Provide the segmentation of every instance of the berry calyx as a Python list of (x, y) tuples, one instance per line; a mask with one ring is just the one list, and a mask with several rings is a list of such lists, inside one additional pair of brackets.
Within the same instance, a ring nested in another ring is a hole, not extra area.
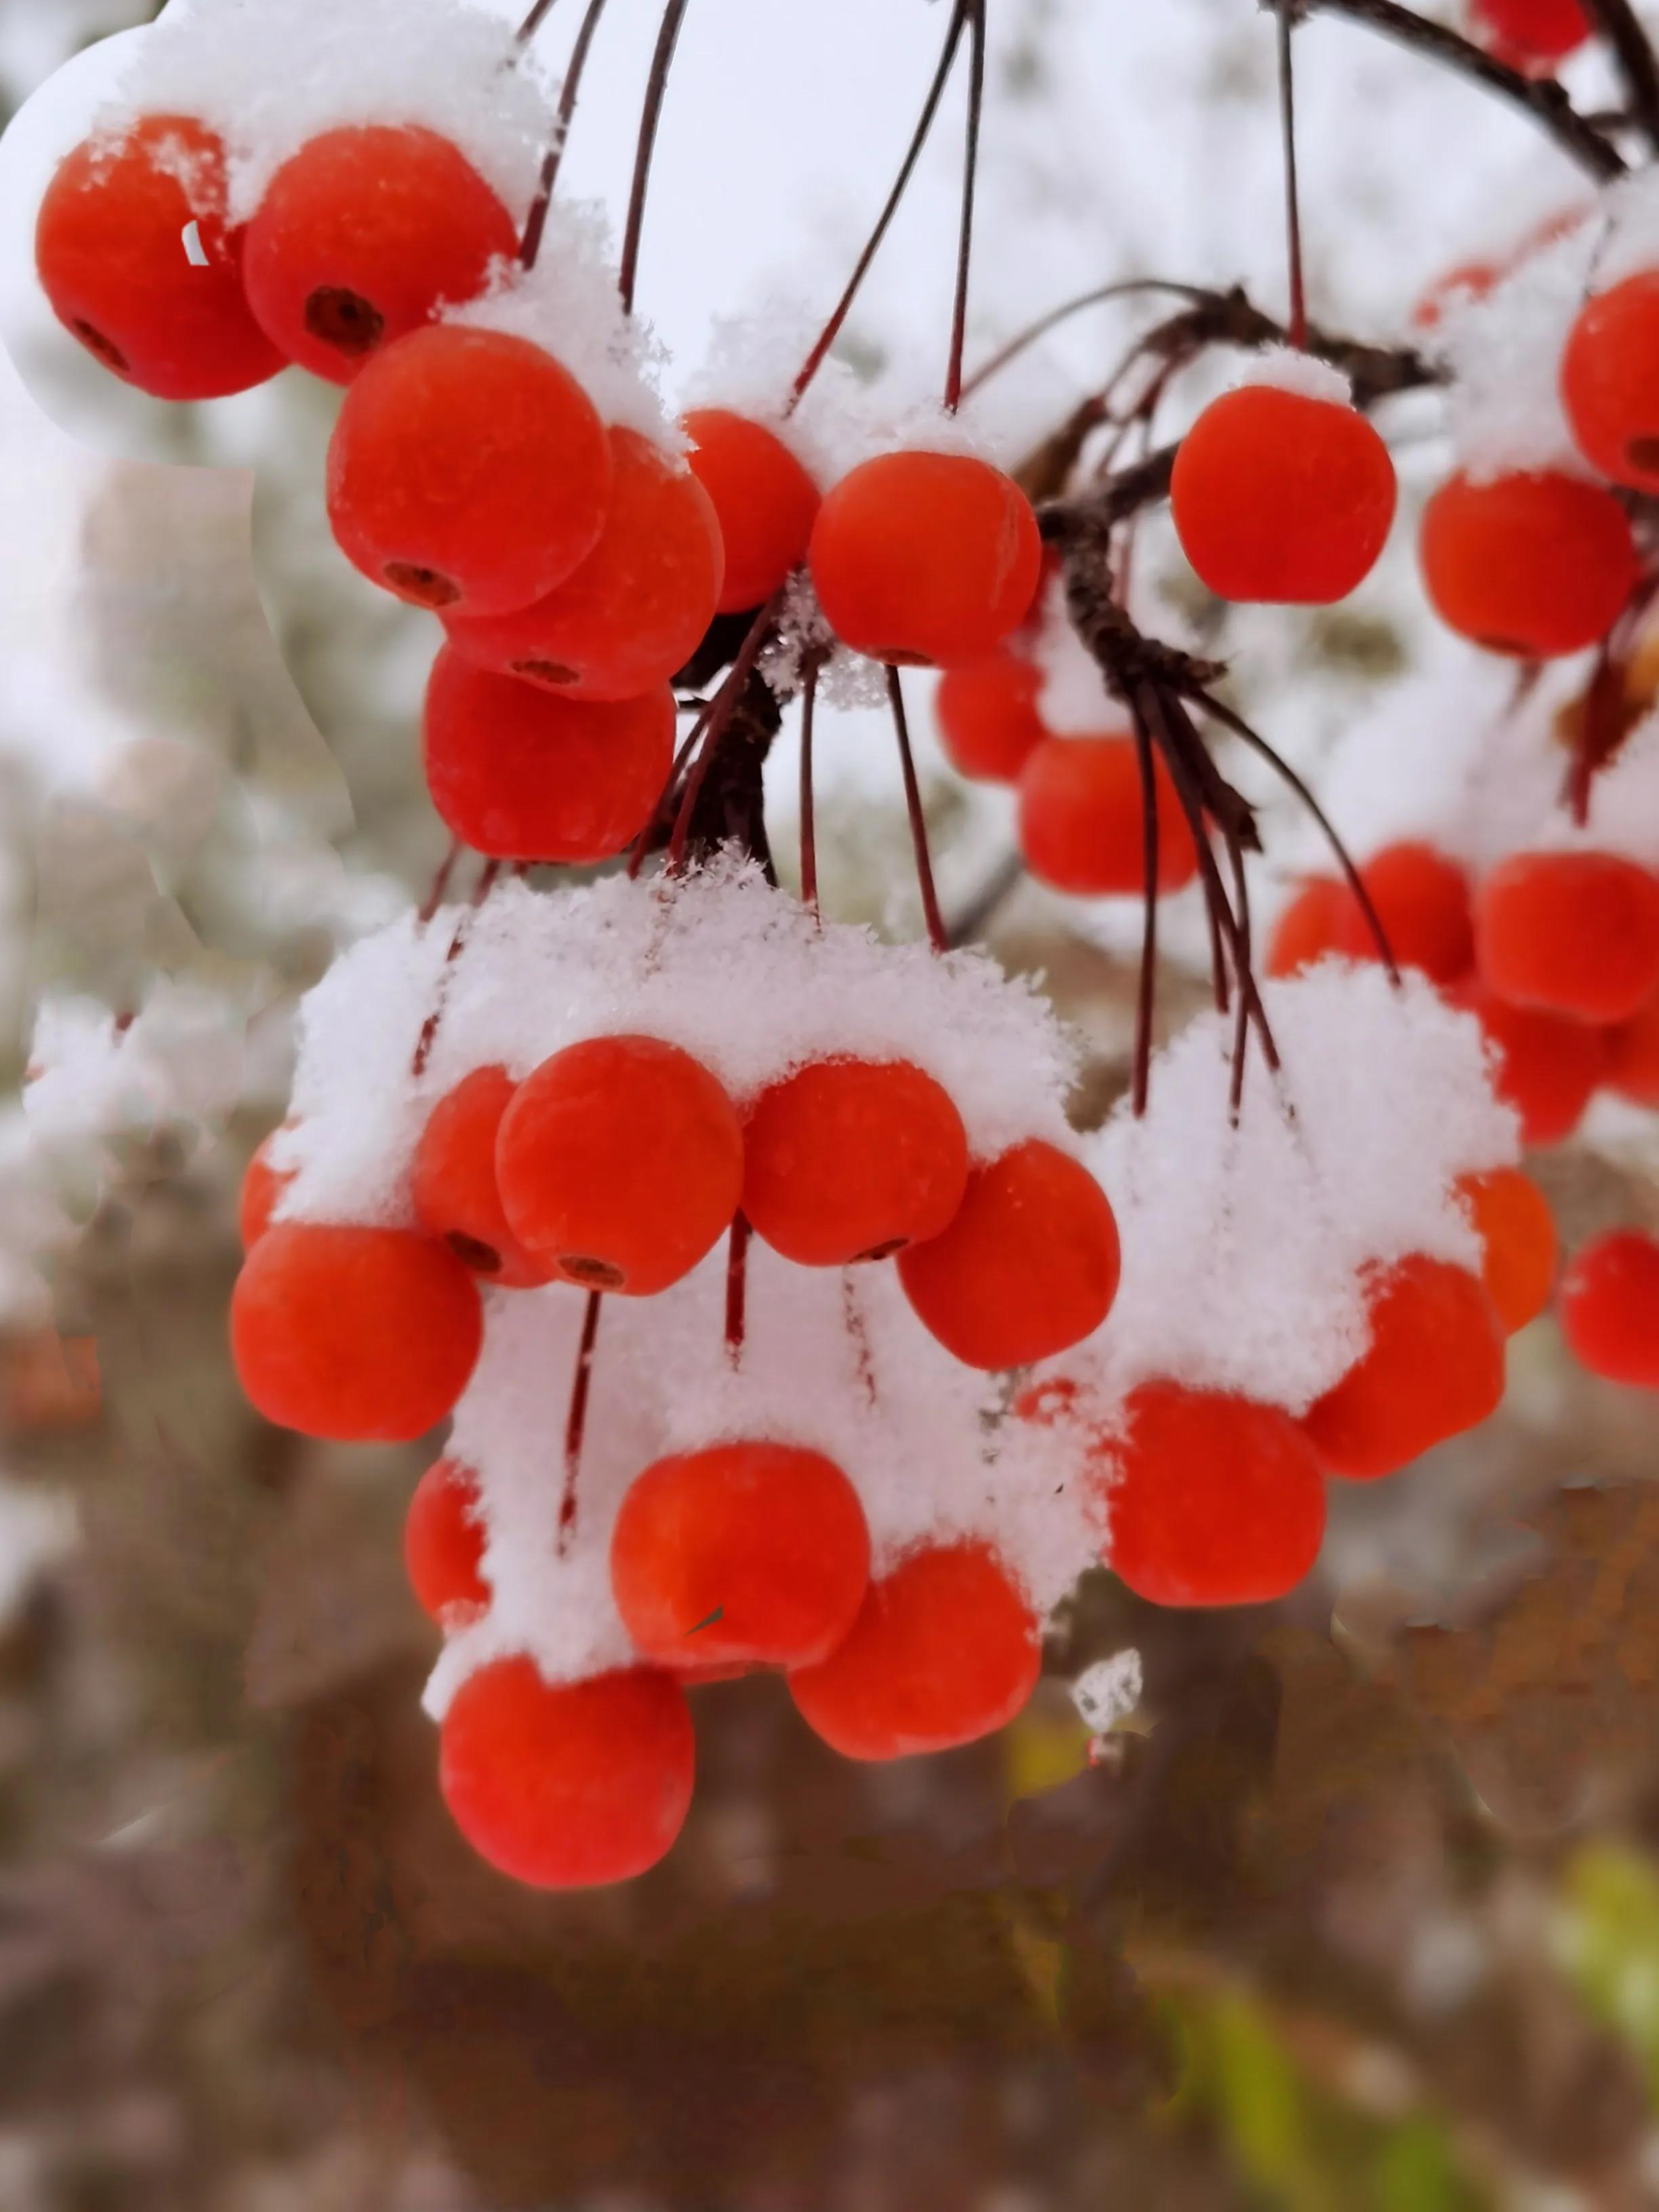
[(525, 607), (562, 584), (598, 544), (611, 495), (611, 451), (599, 416), (579, 383), (543, 349), (507, 332), (447, 324), (416, 329), (375, 353), (350, 385), (329, 447), (327, 509), (337, 543), (364, 574), (402, 599), (434, 611), (491, 615)]
[(1083, 1165), (1044, 1141), (1031, 1139), (971, 1170), (960, 1208), (946, 1231), (927, 1243), (910, 1246), (897, 1257), (899, 1275), (912, 1307), (928, 1330), (963, 1364), (988, 1370), (1028, 1364), (1067, 1349), (1101, 1325), (1116, 1293), (1121, 1261), (1115, 1219), (1104, 1193)]
[(652, 1296), (688, 1274), (729, 1226), (741, 1196), (744, 1164), (742, 1130), (727, 1094), (705, 1066), (679, 1048), (646, 1036), (600, 1037), (569, 1047), (544, 1062), (520, 1086), (500, 1125), (496, 1158), (498, 1186), (509, 1226), (522, 1245), (556, 1265), (561, 1276), (588, 1289)]
[(474, 1274), (510, 1287), (531, 1287), (552, 1280), (555, 1269), (522, 1249), (508, 1227), (495, 1180), (495, 1152), (501, 1121), (517, 1087), (503, 1066), (489, 1065), (469, 1074), (434, 1105), (416, 1148), (412, 1166), (412, 1199), (417, 1220), (427, 1234), (444, 1243)]
[(441, 1458), (424, 1473), (411, 1498), (404, 1525), (404, 1553), (406, 1575), (416, 1601), (432, 1619), (448, 1627), (459, 1626), (489, 1607), (492, 1592), (481, 1571), (485, 1540), (477, 1480), (471, 1470), (454, 1461)]
[(1577, 1126), (1605, 1071), (1607, 1049), (1603, 1031), (1582, 1021), (1536, 1008), (1510, 1005), (1472, 978), (1446, 992), (1450, 1002), (1474, 1014), (1482, 1027), (1495, 1095), (1517, 1114), (1523, 1144), (1531, 1148), (1564, 1141)]
[(465, 844), (495, 859), (582, 865), (609, 859), (625, 848), (648, 823), (672, 766), (676, 720), (673, 694), (665, 684), (633, 700), (611, 702), (562, 697), (542, 687), (477, 667), (453, 645), (440, 653), (428, 681), (422, 726), (422, 763), (432, 802), (451, 832)]
[(1644, 491), (1659, 490), (1659, 396), (1652, 366), (1659, 343), (1659, 271), (1644, 271), (1589, 299), (1577, 314), (1563, 353), (1560, 372), (1562, 399), (1577, 450), (1599, 471), (1618, 483)]
[(244, 1253), (249, 1251), (270, 1227), (274, 1211), (294, 1179), (294, 1170), (277, 1170), (271, 1164), (270, 1153), (280, 1132), (274, 1131), (264, 1139), (249, 1161), (241, 1188), (239, 1211), (240, 1236)]
[(1590, 36), (1591, 25), (1579, 0), (1471, 0), (1474, 25), (1482, 41), (1497, 58), (1528, 74), (1549, 74)]
[(1626, 1020), (1605, 1032), (1606, 1063), (1605, 1079), (1608, 1087), (1632, 1103), (1650, 1108), (1659, 1108), (1659, 994), (1654, 995)]
[(1538, 1316), (1547, 1306), (1557, 1265), (1558, 1241), (1554, 1220), (1547, 1200), (1534, 1182), (1517, 1170), (1506, 1168), (1460, 1176), (1455, 1187), (1482, 1241), (1481, 1279), (1506, 1333), (1513, 1334)]
[(986, 657), (945, 672), (935, 696), (935, 712), (942, 749), (957, 773), (974, 780), (1007, 783), (1016, 781), (1030, 754), (1048, 734), (1037, 708), (1042, 678), (1031, 662), (1004, 647)]
[[(205, 400), (246, 390), (276, 374), (284, 361), (250, 312), (241, 281), (242, 234), (226, 222), (225, 148), (216, 134), (190, 117), (159, 114), (137, 120), (119, 140), (88, 139), (65, 156), (46, 191), (37, 220), (34, 250), (40, 282), (59, 321), (111, 372), (154, 397), (175, 401)], [(185, 228), (194, 221), (206, 266), (192, 264), (181, 244)]]
[(790, 447), (772, 429), (727, 409), (690, 410), (683, 420), (692, 446), (688, 465), (707, 494), (716, 514), (725, 555), (725, 569), (717, 602), (719, 613), (738, 613), (763, 605), (804, 558), (821, 501), (817, 487)]
[(1605, 1235), (1582, 1247), (1568, 1267), (1560, 1286), (1558, 1308), (1562, 1333), (1569, 1347), (1589, 1372), (1630, 1387), (1659, 1390), (1659, 1241), (1631, 1229)]
[(1638, 578), (1638, 562), (1628, 518), (1617, 499), (1603, 487), (1554, 471), (1511, 473), (1482, 483), (1455, 475), (1429, 498), (1422, 517), (1419, 553), (1426, 591), (1436, 611), (1450, 629), (1490, 651), (1528, 659), (1571, 654), (1598, 642), (1618, 617)]
[(448, 1414), (471, 1374), (482, 1342), (482, 1312), (473, 1279), (445, 1247), (408, 1231), (336, 1224), (278, 1223), (270, 1226), (248, 1255), (232, 1296), (231, 1340), (235, 1364), (245, 1394), (266, 1419), (305, 1435), (344, 1442), (412, 1442)]
[(1224, 394), (1204, 410), (1180, 443), (1170, 482), (1171, 512), (1182, 550), (1205, 586), (1223, 599), (1238, 602), (1326, 605), (1347, 597), (1370, 573), (1386, 543), (1396, 502), (1396, 478), (1387, 447), (1370, 423), (1352, 406), (1268, 383), (1253, 383)]
[(1326, 1522), (1325, 1485), (1319, 1462), (1303, 1430), (1282, 1410), (1231, 1395), (1190, 1389), (1158, 1379), (1137, 1387), (1124, 1403), (1122, 1435), (1101, 1448), (1097, 1462), (1108, 1479), (1109, 1566), (1139, 1595), (1160, 1606), (1190, 1607), (1266, 1603), (1285, 1595), (1305, 1577), (1317, 1556)]
[(1625, 859), (1601, 852), (1564, 851), (1516, 854), (1500, 864), (1481, 884), (1474, 908), (1479, 962), (1483, 981), (1503, 1000), (1598, 1024), (1615, 1023), (1633, 1015), (1659, 987), (1659, 878)]
[(665, 685), (690, 657), (707, 631), (719, 599), (725, 556), (713, 505), (696, 477), (636, 432), (613, 428), (609, 434), (613, 468), (611, 501), (599, 543), (578, 568), (554, 592), (522, 610), (496, 616), (451, 616), (446, 624), (450, 641), (471, 662), (572, 697), (611, 702), (631, 699)]
[[(1144, 896), (1146, 886), (1143, 792), (1138, 747), (1128, 734), (1043, 738), (1028, 757), (1019, 779), (1018, 839), (1027, 865), (1035, 878), (1055, 889), (1079, 896)], [(1191, 882), (1199, 871), (1199, 858), (1192, 832), (1162, 755), (1153, 753), (1153, 771), (1158, 811), (1158, 889), (1160, 896), (1175, 892)]]
[(908, 450), (875, 457), (852, 470), (825, 496), (811, 532), (809, 556), (813, 582), (826, 619), (843, 644), (886, 664), (954, 666), (983, 658), (1018, 626), (1028, 611), (1042, 571), (1042, 545), (1030, 502), (1014, 481), (984, 462), (963, 455)]
[(441, 302), (465, 302), (482, 290), (492, 260), (516, 252), (517, 229), (506, 207), (453, 144), (427, 128), (369, 125), (336, 128), (311, 139), (276, 170), (247, 229), (242, 261), (248, 304), (265, 334), (288, 359), (329, 380), (349, 384), (374, 354), (432, 319)]
[(858, 1495), (839, 1467), (817, 1451), (771, 1443), (739, 1441), (661, 1460), (641, 1474), (624, 1497), (613, 1532), (610, 1559), (612, 1590), (624, 1625), (642, 1656), (677, 1668), (811, 1664), (826, 1657), (845, 1637), (860, 1609), (869, 1579), (870, 1539)]
[(852, 1630), (826, 1661), (789, 1674), (793, 1700), (811, 1729), (845, 1758), (876, 1761), (947, 1749), (988, 1735), (1017, 1717), (1029, 1699), (1040, 1672), (1041, 1646), (1037, 1624), (1028, 1604), (994, 1551), (979, 1542), (927, 1545), (904, 1556), (889, 1572), (872, 1581)]
[(655, 1668), (618, 1670), (574, 1683), (550, 1685), (527, 1656), (493, 1661), (471, 1675), (457, 1691), (441, 1728), (440, 1784), (449, 1813), (473, 1849), (500, 1872), (538, 1888), (572, 1889), (629, 1880), (659, 1862), (674, 1843), (690, 1805), (695, 1773), (695, 1741), (684, 1692), (672, 1676)]
[(1304, 1415), (1302, 1426), (1328, 1472), (1351, 1480), (1367, 1481), (1393, 1474), (1434, 1446), (1487, 1419), (1502, 1399), (1504, 1382), (1504, 1339), (1497, 1312), (1482, 1283), (1466, 1270), (1413, 1253), (1389, 1267), (1368, 1270), (1367, 1298), (1370, 1346), (1341, 1380)]
[(937, 1237), (947, 1228), (963, 1199), (969, 1170), (967, 1140), (961, 1116), (942, 1085), (905, 1061), (876, 1062), (848, 1058), (812, 1062), (763, 1092), (750, 1109), (744, 1129), (744, 1210), (755, 1231), (784, 1257), (804, 1266), (829, 1266), (886, 1258), (908, 1245)]

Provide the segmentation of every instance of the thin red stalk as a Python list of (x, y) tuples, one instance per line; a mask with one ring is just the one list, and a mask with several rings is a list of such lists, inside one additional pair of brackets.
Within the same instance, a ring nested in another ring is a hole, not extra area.
[(902, 198), (930, 131), (950, 74), (966, 16), (967, 0), (953, 0), (944, 49), (913, 137), (893, 187), (840, 299), (795, 379), (784, 411), (791, 413), (806, 392), (841, 331)]
[(1146, 292), (1164, 292), (1199, 303), (1209, 296), (1201, 288), (1180, 283), (1150, 278), (1122, 281), (1103, 286), (1064, 302), (1019, 331), (969, 376), (962, 386), (962, 398), (966, 398), (1041, 339), (1073, 315), (1094, 306)]
[(501, 861), (492, 859), (486, 862), (477, 880), (466, 911), (461, 915), (448, 946), (434, 1003), (422, 1025), (411, 1062), (411, 1074), (418, 1079), (425, 1071), (441, 1021), (447, 990), (449, 973), (462, 954), (471, 927), (472, 917), (487, 900), (501, 872)]
[(571, 54), (562, 88), (554, 133), (544, 161), (537, 193), (527, 216), (518, 257), (526, 271), (533, 268), (538, 258), (589, 51), (605, 0), (590, 0)]
[(644, 828), (635, 841), (630, 851), (626, 872), (629, 880), (636, 880), (652, 840), (669, 813), (674, 791), (702, 738), (714, 709), (714, 702), (705, 702), (699, 711), (698, 718), (678, 751), (662, 791)]
[(623, 313), (632, 315), (635, 301), (638, 263), (647, 184), (667, 82), (688, 0), (667, 0), (648, 79), (637, 145), (619, 276), (619, 288)]
[(557, 1552), (562, 1556), (574, 1534), (577, 1514), (579, 1480), (603, 1294), (596, 1291), (588, 1293), (569, 1399), (565, 1437), (564, 1477), (558, 1522)]
[(450, 880), (463, 849), (460, 841), (455, 840), (452, 843), (445, 858), (435, 872), (426, 899), (419, 911), (418, 921), (422, 928), (429, 924), (442, 903)]
[(747, 1254), (752, 1231), (746, 1217), (740, 1210), (733, 1216), (729, 1236), (725, 1318), (725, 1341), (728, 1358), (734, 1368), (740, 1364), (746, 1325)]
[(922, 907), (930, 945), (937, 954), (949, 950), (949, 938), (939, 906), (931, 860), (927, 828), (912, 752), (898, 670), (890, 665), (886, 671), (889, 696), (895, 725)]
[(870, 1406), (873, 1408), (878, 1401), (872, 1353), (860, 1298), (852, 1268), (843, 1268), (843, 1307), (845, 1327), (853, 1345), (857, 1372)]
[(787, 580), (757, 615), (728, 672), (700, 726), (703, 732), (702, 745), (686, 781), (670, 841), (666, 863), (669, 873), (678, 873), (683, 866), (695, 808), (722, 735), (739, 701), (788, 588)]
[(528, 45), (552, 10), (556, 0), (535, 0), (535, 3), (519, 27), (516, 36), (516, 42), (520, 48)]
[(1280, 117), (1283, 146), (1289, 300), (1288, 343), (1297, 351), (1305, 350), (1307, 334), (1295, 130), (1292, 46), (1296, 0), (1277, 0), (1277, 44)]
[(943, 403), (946, 412), (955, 414), (961, 402), (979, 148), (982, 118), (986, 51), (986, 0), (968, 0), (970, 33), (970, 53), (963, 191), (951, 343)]
[[(1239, 958), (1247, 972), (1251, 967), (1251, 925), (1248, 881), (1243, 851), (1237, 836), (1224, 830), (1221, 834), (1230, 863), (1234, 889), (1234, 908), (1238, 925)], [(1237, 1125), (1241, 1113), (1247, 1055), (1248, 1011), (1246, 994), (1241, 991), (1237, 1012), (1231, 1073), (1229, 1104), (1231, 1119)]]
[(816, 656), (809, 659), (803, 673), (802, 712), (800, 737), (799, 791), (800, 881), (802, 902), (811, 907), (816, 919), (821, 920), (818, 898), (816, 848), (813, 747), (815, 706), (820, 665)]
[(1155, 1011), (1159, 866), (1158, 835), (1158, 802), (1152, 744), (1144, 714), (1137, 707), (1131, 709), (1142, 797), (1144, 925), (1139, 980), (1132, 1078), (1132, 1111), (1137, 1119), (1145, 1115), (1148, 1105), (1152, 1030)]

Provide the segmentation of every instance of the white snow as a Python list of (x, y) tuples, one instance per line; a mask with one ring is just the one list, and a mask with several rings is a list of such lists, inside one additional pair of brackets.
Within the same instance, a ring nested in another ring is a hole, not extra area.
[(1574, 447), (1559, 391), (1559, 362), (1566, 336), (1591, 284), (1604, 224), (1589, 222), (1525, 260), (1483, 298), (1449, 313), (1435, 347), (1455, 375), (1448, 397), (1448, 416), (1459, 465), (1477, 483), (1516, 471), (1556, 469), (1583, 477), (1595, 475)]
[(1243, 357), (1234, 372), (1233, 388), (1265, 384), (1303, 396), (1344, 406), (1352, 404), (1352, 380), (1341, 370), (1307, 352), (1287, 345), (1266, 346)]
[(1102, 1736), (1135, 1711), (1143, 1692), (1143, 1671), (1139, 1651), (1132, 1646), (1089, 1665), (1073, 1682), (1069, 1694), (1080, 1716), (1096, 1736)]

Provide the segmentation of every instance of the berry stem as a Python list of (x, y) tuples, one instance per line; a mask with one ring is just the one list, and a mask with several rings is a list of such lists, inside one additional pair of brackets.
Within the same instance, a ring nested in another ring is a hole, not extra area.
[(841, 331), (902, 198), (926, 143), (946, 84), (966, 18), (968, 0), (953, 0), (943, 52), (908, 148), (891, 191), (840, 299), (797, 374), (785, 407), (786, 415), (792, 414), (810, 386)]
[(803, 672), (802, 716), (799, 744), (799, 821), (801, 901), (811, 908), (815, 919), (821, 922), (817, 872), (813, 751), (815, 707), (820, 664), (816, 655), (809, 658)]
[(1159, 292), (1185, 298), (1196, 304), (1214, 296), (1202, 288), (1175, 281), (1147, 278), (1112, 283), (1066, 301), (1023, 328), (977, 368), (963, 384), (961, 396), (965, 399), (1040, 340), (1072, 317), (1092, 307), (1149, 292)]
[(886, 670), (887, 685), (899, 752), (919, 887), (929, 942), (934, 952), (941, 954), (950, 949), (950, 940), (939, 910), (933, 872), (927, 827), (916, 776), (899, 672), (890, 664)]
[(948, 938), (953, 950), (980, 936), (996, 913), (1025, 875), (1024, 857), (1017, 849), (1004, 858), (976, 893), (972, 896), (948, 927)]
[(645, 858), (653, 848), (672, 806), (674, 794), (689, 763), (702, 737), (714, 707), (713, 702), (705, 702), (699, 709), (697, 718), (678, 751), (661, 793), (644, 829), (641, 831), (629, 852), (626, 874), (630, 881), (637, 879)]
[(736, 710), (764, 642), (773, 629), (788, 586), (787, 580), (757, 613), (720, 689), (693, 737), (702, 732), (701, 746), (686, 781), (669, 843), (666, 866), (671, 875), (680, 872), (684, 865), (693, 817), (698, 799), (726, 729)]
[(956, 414), (961, 402), (979, 146), (982, 118), (986, 51), (986, 0), (967, 0), (969, 25), (969, 73), (960, 224), (950, 351), (943, 402), (946, 413)]
[(1158, 950), (1158, 803), (1152, 742), (1145, 715), (1137, 703), (1131, 709), (1141, 790), (1143, 832), (1144, 918), (1132, 1070), (1132, 1110), (1137, 1120), (1145, 1116), (1148, 1103)]
[(577, 1516), (578, 1486), (603, 1295), (596, 1291), (588, 1292), (583, 1325), (573, 1376), (565, 1435), (564, 1475), (558, 1522), (557, 1553), (563, 1557), (574, 1538)]
[(647, 185), (667, 82), (686, 9), (687, 0), (667, 0), (652, 63), (640, 126), (619, 276), (619, 289), (624, 313), (633, 314), (638, 264)]
[(1659, 63), (1652, 43), (1630, 0), (1585, 0), (1586, 9), (1612, 50), (1627, 94), (1625, 119), (1640, 130), (1650, 147), (1659, 151)]
[(562, 87), (554, 132), (544, 158), (537, 192), (526, 222), (520, 249), (520, 264), (527, 271), (536, 265), (591, 44), (606, 0), (590, 0), (572, 51)]
[(442, 903), (452, 876), (463, 849), (460, 841), (454, 840), (435, 872), (426, 898), (419, 911), (417, 919), (422, 929), (430, 924)]
[(535, 3), (520, 26), (516, 34), (516, 43), (521, 49), (530, 43), (549, 15), (556, 3), (556, 0), (535, 0)]
[[(1222, 832), (1233, 882), (1233, 907), (1238, 927), (1238, 957), (1246, 973), (1252, 973), (1251, 923), (1248, 881), (1242, 848), (1237, 836), (1229, 831)], [(1249, 1001), (1247, 994), (1241, 989), (1237, 1010), (1230, 1084), (1229, 1107), (1231, 1120), (1236, 1127), (1241, 1114), (1247, 1054)]]
[(872, 1409), (878, 1405), (878, 1392), (872, 1352), (860, 1291), (852, 1267), (846, 1267), (842, 1274), (844, 1320), (848, 1335), (852, 1344), (858, 1377)]
[(752, 1232), (746, 1216), (739, 1210), (733, 1217), (729, 1235), (725, 1320), (725, 1341), (728, 1359), (734, 1369), (740, 1365), (746, 1327), (747, 1254)]
[(1289, 302), (1288, 340), (1292, 349), (1305, 350), (1307, 335), (1301, 228), (1296, 150), (1292, 37), (1295, 22), (1295, 0), (1277, 0), (1277, 58), (1284, 168)]

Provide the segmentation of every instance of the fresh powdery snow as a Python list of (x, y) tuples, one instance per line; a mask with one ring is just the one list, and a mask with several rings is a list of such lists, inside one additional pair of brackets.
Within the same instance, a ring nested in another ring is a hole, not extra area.
[(1234, 389), (1265, 384), (1309, 398), (1346, 406), (1352, 403), (1352, 382), (1343, 371), (1305, 351), (1285, 344), (1265, 347), (1241, 357), (1231, 381)]

